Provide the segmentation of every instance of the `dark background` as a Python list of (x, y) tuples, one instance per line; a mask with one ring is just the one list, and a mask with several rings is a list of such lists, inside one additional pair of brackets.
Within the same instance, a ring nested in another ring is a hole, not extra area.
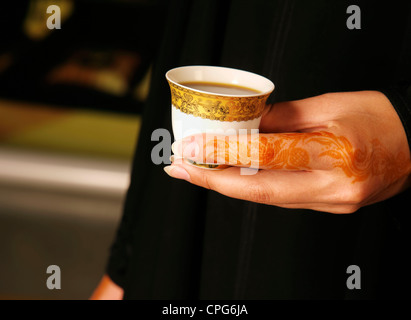
[[(63, 176), (71, 174), (73, 166), (85, 172), (81, 178), (91, 181), (97, 177), (87, 175), (90, 169), (98, 168), (102, 174), (126, 176), (129, 172), (140, 123), (139, 118), (143, 108), (152, 62), (156, 55), (162, 35), (167, 7), (165, 1), (149, 0), (122, 1), (118, 0), (46, 1), (42, 0), (0, 1), (0, 167), (0, 219), (0, 299), (88, 299), (104, 273), (109, 249), (121, 215), (126, 186), (110, 189), (110, 184), (84, 188), (70, 184)], [(46, 8), (51, 4), (60, 5), (62, 16), (61, 29), (46, 30), (47, 17)], [(49, 290), (46, 286), (48, 265), (58, 265), (61, 269), (61, 290)], [(20, 176), (19, 170), (33, 164), (46, 166), (38, 181)], [(47, 182), (50, 178), (47, 165), (62, 171), (53, 185)], [(42, 31), (38, 37), (29, 32), (30, 23)], [(51, 133), (33, 137), (31, 133), (37, 134), (45, 127)], [(92, 152), (99, 145), (99, 152)]]
[[(133, 98), (132, 90), (146, 73), (156, 53), (162, 32), (166, 7), (163, 1), (152, 0), (120, 1), (84, 0), (82, 1), (72, 1), (74, 9), (69, 17), (62, 22), (61, 29), (54, 29), (43, 39), (37, 40), (31, 39), (23, 29), (23, 24), (27, 18), (30, 7), (30, 1), (3, 1), (0, 5), (0, 54), (6, 54), (12, 59), (9, 67), (0, 72), (0, 96), (63, 105), (73, 107), (82, 107), (112, 110), (123, 112), (141, 112), (141, 102)], [(80, 83), (52, 82), (48, 77), (53, 70), (74, 58), (79, 66), (95, 70), (110, 67), (119, 53), (127, 53), (129, 57), (135, 58), (136, 63), (129, 63), (128, 75), (124, 77), (128, 85), (128, 90), (120, 95), (114, 95)], [(58, 4), (58, 1), (49, 3)]]

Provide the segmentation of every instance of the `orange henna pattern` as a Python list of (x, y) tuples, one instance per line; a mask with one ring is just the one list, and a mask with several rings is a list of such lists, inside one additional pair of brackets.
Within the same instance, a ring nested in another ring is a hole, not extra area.
[(328, 150), (324, 151), (320, 156), (327, 156), (334, 159), (333, 166), (337, 168), (341, 168), (348, 177), (353, 178), (353, 183), (365, 180), (372, 176), (379, 176), (386, 182), (391, 182), (396, 180), (407, 173), (409, 171), (410, 165), (404, 153), (400, 152), (395, 156), (388, 151), (381, 143), (378, 139), (372, 139), (370, 148), (354, 149), (348, 140), (343, 137), (338, 137), (335, 139), (335, 146), (328, 146)]
[(341, 168), (347, 177), (352, 178), (352, 183), (366, 180), (371, 177), (380, 176), (385, 182), (389, 183), (394, 181), (409, 172), (410, 164), (405, 154), (401, 152), (396, 155), (391, 154), (382, 144), (377, 138), (372, 140), (369, 147), (365, 147), (361, 149), (355, 149), (347, 138), (341, 136), (337, 136), (328, 132), (320, 132), (321, 137), (316, 137), (313, 141), (322, 145), (324, 150), (319, 154), (319, 158), (324, 157), (328, 157), (332, 159), (331, 163), (334, 168)]
[(248, 137), (248, 141), (238, 141), (227, 136), (223, 139), (219, 138), (209, 141), (205, 146), (205, 154), (207, 162), (222, 163), (233, 165), (257, 167), (261, 169), (292, 170), (307, 170), (320, 169), (318, 163), (313, 163), (312, 157), (315, 153), (319, 159), (326, 158), (332, 168), (340, 168), (347, 177), (351, 178), (353, 183), (363, 181), (373, 176), (378, 176), (388, 183), (396, 180), (410, 171), (410, 162), (404, 153), (392, 154), (384, 147), (378, 139), (372, 140), (368, 147), (356, 150), (345, 136), (337, 136), (329, 132), (322, 131), (310, 133), (287, 133), (271, 135), (259, 135)]
[(279, 134), (275, 136), (256, 135), (252, 136), (246, 141), (235, 139), (230, 139), (230, 135), (223, 138), (216, 138), (208, 141), (204, 148), (204, 161), (208, 163), (222, 163), (241, 166), (251, 166), (266, 169), (308, 170), (310, 169), (309, 165), (310, 159), (309, 153), (304, 148), (304, 141), (309, 137), (301, 134)]
[(280, 134), (275, 137), (271, 136), (267, 137), (261, 136), (259, 143), (259, 155), (258, 153), (259, 163), (261, 168), (274, 169), (301, 170), (310, 170), (309, 161), (310, 163), (310, 156), (308, 151), (304, 149), (304, 144), (307, 137), (306, 135), (296, 134)]

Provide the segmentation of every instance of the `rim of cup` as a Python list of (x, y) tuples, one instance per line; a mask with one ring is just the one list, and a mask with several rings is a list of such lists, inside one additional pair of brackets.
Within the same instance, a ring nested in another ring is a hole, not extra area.
[[(261, 75), (248, 71), (234, 68), (218, 66), (196, 65), (191, 65), (189, 66), (183, 66), (170, 69), (165, 75), (167, 80), (176, 85), (191, 91), (215, 96), (230, 97), (254, 97), (269, 94), (276, 88), (273, 82), (267, 78)], [(181, 82), (204, 82), (224, 84), (230, 84), (235, 86), (239, 86), (255, 90), (260, 92), (248, 94), (235, 94), (217, 93), (210, 91), (200, 90), (181, 84)], [(228, 81), (221, 80), (219, 81), (213, 81), (208, 78), (204, 79), (205, 74), (216, 76), (217, 71), (228, 71), (237, 75)], [(194, 73), (194, 77), (190, 77), (190, 79), (182, 79), (185, 77), (181, 75), (181, 73), (185, 71)], [(246, 79), (254, 84), (256, 80), (263, 85), (259, 87), (242, 82), (241, 79)], [(180, 72), (180, 77), (175, 73)]]

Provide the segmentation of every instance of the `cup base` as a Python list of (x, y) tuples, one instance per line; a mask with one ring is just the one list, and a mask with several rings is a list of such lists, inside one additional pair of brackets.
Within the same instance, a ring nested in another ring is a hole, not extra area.
[(185, 162), (193, 166), (204, 169), (213, 170), (221, 170), (225, 169), (229, 167), (229, 165), (223, 164), (212, 164), (198, 163), (192, 160), (188, 159), (184, 159)]

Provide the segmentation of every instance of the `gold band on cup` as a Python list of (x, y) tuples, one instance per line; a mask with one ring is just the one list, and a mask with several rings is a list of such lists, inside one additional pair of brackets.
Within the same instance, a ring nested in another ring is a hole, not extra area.
[(229, 122), (236, 121), (248, 121), (260, 117), (264, 109), (269, 94), (254, 96), (235, 97), (204, 93), (191, 90), (187, 88), (175, 84), (170, 81), (169, 82), (171, 94), (172, 105), (181, 111), (181, 112), (205, 119)]

